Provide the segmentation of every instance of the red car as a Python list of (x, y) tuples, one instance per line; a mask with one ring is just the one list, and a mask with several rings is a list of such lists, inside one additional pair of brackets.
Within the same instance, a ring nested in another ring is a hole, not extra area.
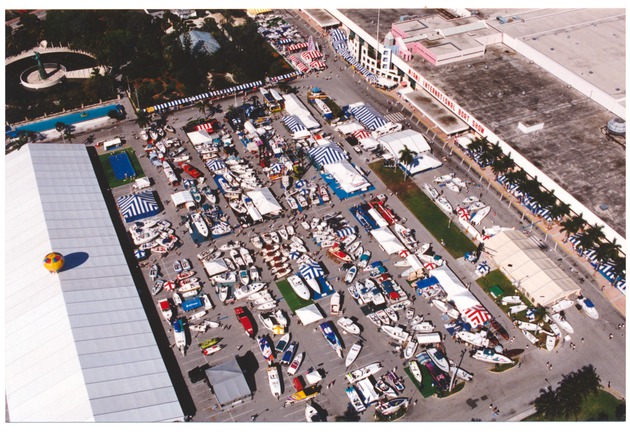
[(203, 174), (198, 170), (189, 164), (185, 162), (181, 162), (177, 165), (189, 175), (195, 179), (197, 179), (203, 176)]
[(254, 331), (251, 319), (246, 310), (242, 307), (235, 307), (234, 310), (237, 317), (245, 330), (247, 335), (252, 338), (254, 337)]

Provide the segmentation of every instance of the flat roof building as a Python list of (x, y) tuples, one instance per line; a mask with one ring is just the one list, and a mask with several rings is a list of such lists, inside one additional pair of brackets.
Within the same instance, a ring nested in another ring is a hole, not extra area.
[[(6, 222), (5, 329), (5, 386), (7, 419), (13, 422), (148, 422), (183, 420), (184, 414), (150, 325), (113, 224), (86, 147), (82, 144), (31, 143), (6, 156)], [(43, 267), (43, 257), (51, 252), (60, 252), (65, 258), (63, 268), (55, 275)]]

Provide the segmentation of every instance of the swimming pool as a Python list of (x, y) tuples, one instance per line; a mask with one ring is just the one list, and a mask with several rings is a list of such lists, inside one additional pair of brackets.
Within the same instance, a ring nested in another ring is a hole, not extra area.
[(122, 106), (115, 104), (99, 107), (60, 116), (53, 117), (32, 123), (20, 126), (14, 129), (15, 137), (21, 131), (26, 131), (38, 133), (44, 131), (55, 129), (55, 125), (59, 122), (70, 125), (107, 116), (109, 111), (113, 110), (122, 111)]

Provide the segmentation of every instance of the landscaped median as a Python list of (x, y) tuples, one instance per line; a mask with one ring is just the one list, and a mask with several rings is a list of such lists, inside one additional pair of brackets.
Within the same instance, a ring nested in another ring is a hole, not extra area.
[(383, 167), (380, 161), (369, 165), (372, 171), (377, 174), (390, 190), (396, 193), (398, 197), (430, 233), (438, 240), (442, 240), (446, 250), (455, 258), (463, 257), (466, 252), (475, 251), (477, 247), (441, 210), (411, 179), (404, 179), (403, 171)]

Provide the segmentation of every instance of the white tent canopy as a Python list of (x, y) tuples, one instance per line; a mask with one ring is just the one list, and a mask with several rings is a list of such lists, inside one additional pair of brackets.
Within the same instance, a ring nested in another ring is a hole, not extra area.
[(296, 310), (295, 312), (303, 325), (307, 325), (319, 321), (324, 318), (317, 306), (318, 305), (314, 303), (309, 305), (302, 308)]
[(209, 277), (225, 272), (229, 270), (225, 262), (222, 258), (209, 261), (203, 261), (204, 267)]
[(303, 105), (296, 95), (292, 94), (284, 94), (283, 97), (285, 101), (285, 111), (291, 115), (297, 116), (304, 125), (308, 130), (317, 129), (321, 127), (321, 126), (315, 119), (311, 114), (309, 110)]
[(379, 144), (380, 144), (378, 140), (377, 140), (373, 138), (369, 137), (367, 138), (359, 139), (360, 146), (365, 150), (372, 150), (378, 148)]
[(248, 191), (246, 194), (252, 201), (260, 213), (261, 215), (272, 214), (278, 214), (282, 212), (282, 208), (273, 195), (269, 188), (263, 188), (261, 189)]
[(412, 174), (438, 167), (442, 165), (441, 162), (430, 155), (431, 149), (423, 135), (413, 130), (404, 130), (399, 132), (383, 135), (378, 139), (384, 150), (393, 155), (395, 160), (398, 160), (400, 156), (400, 151), (406, 147), (417, 154), (414, 163), (410, 166), (400, 164)]
[(444, 265), (430, 271), (429, 274), (437, 279), (447, 295), (448, 300), (454, 303), (458, 311), (462, 312), (464, 309), (481, 304), (469, 290), (464, 286), (460, 280), (451, 269)]
[(364, 127), (360, 124), (356, 122), (351, 122), (349, 123), (348, 123), (336, 126), (335, 129), (342, 134), (346, 135), (351, 134), (356, 131), (359, 131), (364, 129)]
[(189, 139), (193, 145), (197, 145), (207, 143), (211, 143), (213, 140), (210, 133), (208, 131), (204, 130), (199, 130), (201, 131), (195, 131), (187, 133), (187, 135)]
[(562, 299), (580, 293), (580, 287), (549, 258), (541, 251), (537, 244), (519, 231), (511, 230), (500, 232), (486, 241), (485, 245), (492, 254), (493, 260), (502, 271), (515, 282), (516, 286), (534, 303), (538, 303), (543, 306), (549, 306)]
[(171, 195), (171, 199), (172, 203), (176, 206), (181, 206), (179, 205), (190, 203), (195, 203), (191, 193), (187, 190), (183, 191), (174, 193)]
[(326, 165), (323, 167), (324, 171), (334, 177), (336, 181), (340, 184), (341, 188), (348, 193), (369, 188), (371, 185), (348, 161), (344, 160), (336, 163)]
[(373, 236), (379, 243), (383, 249), (387, 254), (395, 254), (405, 249), (405, 247), (392, 232), (391, 230), (386, 227), (377, 229), (370, 231)]

